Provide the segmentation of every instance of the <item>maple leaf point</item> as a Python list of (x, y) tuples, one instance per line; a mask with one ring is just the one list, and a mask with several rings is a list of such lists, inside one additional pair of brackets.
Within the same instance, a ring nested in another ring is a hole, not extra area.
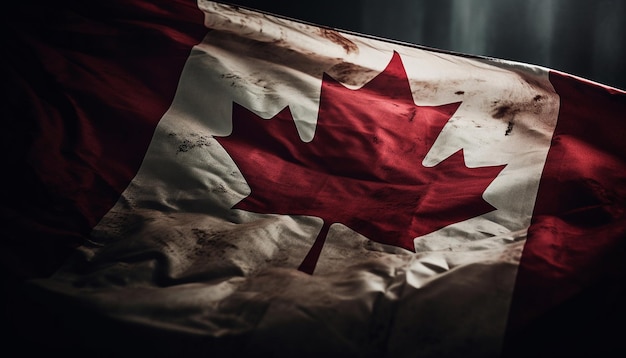
[(288, 106), (268, 121), (233, 102), (233, 130), (229, 136), (216, 138), (238, 166), (251, 189), (251, 194), (236, 204), (234, 208), (260, 213), (317, 216), (324, 222), (313, 246), (299, 268), (303, 272), (313, 272), (330, 226), (334, 223), (340, 223), (374, 241), (414, 251), (414, 239), (447, 226), (495, 210), (482, 197), (483, 192), (505, 166), (467, 168), (461, 149), (434, 167), (424, 167), (421, 163), (444, 126), (462, 102), (433, 106), (418, 106), (414, 102), (406, 73), (399, 54), (395, 52), (386, 69), (361, 88), (352, 91), (325, 73), (322, 83), (319, 112), (314, 139), (307, 143), (301, 141)]

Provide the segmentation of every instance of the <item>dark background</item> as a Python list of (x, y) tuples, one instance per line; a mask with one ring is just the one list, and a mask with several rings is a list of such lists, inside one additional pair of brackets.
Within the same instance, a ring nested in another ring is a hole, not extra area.
[(622, 89), (626, 89), (626, 0), (465, 0), (321, 0), (313, 1), (263, 0), (233, 0), (228, 2), (326, 26), (447, 50), (476, 55), (482, 55), (540, 65), (586, 78)]

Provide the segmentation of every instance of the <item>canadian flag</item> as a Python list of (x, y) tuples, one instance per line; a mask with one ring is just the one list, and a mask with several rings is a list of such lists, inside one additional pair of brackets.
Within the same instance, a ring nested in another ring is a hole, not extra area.
[(106, 355), (328, 356), (382, 357), (547, 356), (614, 353), (617, 332), (607, 327), (623, 318), (626, 224), (626, 92), (542, 67), (484, 57), (456, 54), (322, 27), (245, 8), (210, 1), (153, 3), (136, 0), (24, 10), (30, 20), (9, 22), (7, 134), (4, 146), (9, 178), (2, 191), (2, 213), (6, 219), (2, 262), (11, 290), (4, 307), (17, 342), (33, 343), (29, 348), (83, 355), (94, 350)]

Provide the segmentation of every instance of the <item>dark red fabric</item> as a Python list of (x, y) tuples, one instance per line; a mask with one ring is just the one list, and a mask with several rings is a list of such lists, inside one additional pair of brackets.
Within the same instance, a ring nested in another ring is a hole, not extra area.
[(114, 203), (136, 173), (150, 141), (155, 126), (171, 103), (182, 68), (193, 46), (201, 40), (206, 31), (203, 25), (203, 16), (193, 1), (155, 1), (117, 0), (105, 1), (26, 2), (21, 6), (10, 6), (4, 11), (3, 32), (3, 138), (0, 142), (4, 171), (0, 202), (0, 212), (2, 219), (1, 261), (3, 268), (21, 277), (36, 277), (48, 274), (61, 262), (68, 247), (78, 244)]
[(620, 332), (624, 332), (624, 306), (626, 274), (626, 93), (555, 72), (550, 72), (550, 80), (560, 97), (560, 108), (558, 121), (541, 180), (535, 210), (520, 264), (511, 308), (505, 353), (510, 356), (577, 356), (588, 354), (601, 356), (625, 351), (620, 346)]
[[(207, 30), (203, 25), (203, 16), (193, 0), (177, 1), (166, 0), (158, 1), (123, 0), (78, 1), (33, 1), (3, 4), (0, 35), (2, 39), (1, 71), (2, 87), (2, 126), (0, 148), (3, 178), (0, 193), (0, 276), (2, 289), (0, 318), (5, 355), (36, 356), (72, 351), (93, 355), (80, 350), (79, 328), (67, 331), (60, 329), (65, 319), (20, 297), (20, 285), (25, 279), (48, 276), (63, 263), (76, 245), (81, 243), (101, 217), (110, 209), (138, 170), (156, 125), (172, 101), (182, 69), (193, 45), (201, 41)], [(33, 336), (33, 324), (46, 334)]]

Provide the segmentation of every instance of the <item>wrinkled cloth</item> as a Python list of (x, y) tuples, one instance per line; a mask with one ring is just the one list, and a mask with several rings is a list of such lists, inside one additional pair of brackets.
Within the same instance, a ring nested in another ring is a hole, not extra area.
[[(101, 347), (101, 354), (184, 355), (218, 354), (222, 356), (264, 355), (278, 357), (333, 355), (368, 357), (487, 357), (500, 355), (518, 266), (558, 110), (558, 99), (543, 68), (503, 61), (452, 54), (325, 29), (221, 4), (199, 1), (209, 34), (193, 49), (184, 68), (173, 103), (159, 123), (137, 175), (69, 262), (51, 278), (31, 281), (26, 288), (31, 299), (52, 308), (73, 328), (83, 345)], [(349, 88), (358, 89), (384, 69), (395, 50), (402, 56), (416, 104), (429, 105), (463, 101), (422, 163), (431, 167), (463, 148), (467, 167), (507, 165), (482, 196), (497, 210), (414, 239), (416, 252), (378, 243), (340, 224), (332, 224), (313, 276), (297, 270), (323, 224), (319, 218), (246, 212), (231, 208), (251, 192), (240, 170), (214, 138), (230, 134), (233, 101), (268, 119), (288, 105), (302, 141), (310, 141), (314, 134), (322, 77), (325, 72)]]

